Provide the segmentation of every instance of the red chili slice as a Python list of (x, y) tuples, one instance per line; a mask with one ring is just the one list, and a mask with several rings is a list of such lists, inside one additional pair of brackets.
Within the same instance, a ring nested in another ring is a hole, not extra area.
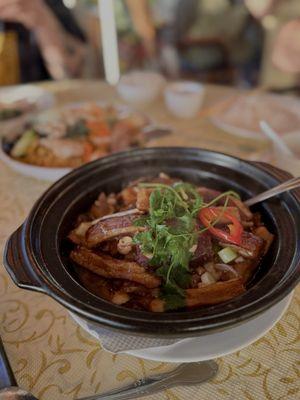
[[(199, 213), (199, 218), (205, 227), (208, 229), (210, 233), (219, 238), (228, 242), (238, 245), (240, 245), (243, 231), (243, 227), (238, 219), (234, 216), (225, 210), (219, 208), (213, 207), (208, 207), (200, 210)], [(227, 217), (225, 218), (233, 223), (228, 225), (229, 232), (222, 229), (217, 228), (213, 226), (214, 222), (218, 220), (222, 216)]]

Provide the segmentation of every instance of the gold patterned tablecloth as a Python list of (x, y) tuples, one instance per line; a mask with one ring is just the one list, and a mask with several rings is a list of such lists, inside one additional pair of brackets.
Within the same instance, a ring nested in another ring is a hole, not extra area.
[[(19, 385), (29, 390), (41, 400), (66, 400), (98, 393), (127, 384), (140, 377), (171, 369), (175, 365), (146, 361), (129, 356), (119, 355), (115, 356), (102, 350), (99, 343), (75, 324), (63, 307), (44, 295), (18, 289), (12, 282), (1, 264), (0, 269), (0, 332)], [(174, 388), (144, 399), (149, 400), (197, 400), (222, 400), (295, 400), (300, 398), (300, 287), (297, 288), (288, 310), (280, 321), (267, 335), (241, 351), (218, 359), (220, 371), (215, 379), (198, 387), (197, 391), (186, 388)], [(148, 108), (147, 112), (155, 121), (172, 125), (176, 131), (173, 135), (156, 141), (154, 145), (180, 145), (206, 147), (231, 153), (238, 156), (257, 158), (258, 154), (263, 154), (264, 144), (238, 138), (228, 135), (212, 126), (207, 119), (184, 121), (171, 119), (160, 102)], [(49, 184), (16, 174), (0, 163), (0, 253), (1, 259), (5, 242), (10, 233), (22, 223), (35, 201)], [(43, 84), (55, 93), (59, 103), (89, 99), (114, 100), (115, 92), (100, 82), (75, 82)], [(229, 89), (207, 86), (206, 105), (225, 96)]]

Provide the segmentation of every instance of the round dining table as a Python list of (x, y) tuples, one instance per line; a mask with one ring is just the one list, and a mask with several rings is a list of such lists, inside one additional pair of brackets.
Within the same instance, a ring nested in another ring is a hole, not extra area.
[[(126, 385), (140, 378), (171, 370), (175, 365), (170, 363), (148, 361), (128, 355), (110, 353), (101, 348), (101, 344), (77, 325), (69, 315), (66, 309), (47, 296), (17, 288), (10, 278), (0, 261), (0, 332), (6, 351), (19, 386), (31, 392), (40, 400), (69, 400), (104, 392)], [(237, 352), (217, 359), (220, 371), (213, 380), (198, 386), (172, 388), (151, 396), (143, 397), (147, 400), (294, 400), (300, 399), (300, 286), (294, 292), (290, 306), (277, 324), (264, 336), (249, 346)], [(212, 124), (209, 117), (213, 112), (215, 104), (237, 92), (235, 88), (206, 85), (203, 109), (196, 118), (185, 120), (176, 118), (168, 113), (162, 99), (142, 109), (154, 123), (172, 128), (172, 134), (152, 140), (148, 145), (155, 146), (177, 146), (200, 147), (226, 153), (249, 160), (267, 160), (270, 145), (263, 140), (257, 141), (232, 135), (219, 129)], [(1, 260), (5, 243), (9, 235), (23, 222), (35, 201), (49, 187), (50, 183), (27, 177), (13, 171), (0, 162), (0, 246)], [(100, 81), (75, 81), (48, 82), (38, 84), (54, 94), (58, 106), (71, 102), (90, 101), (98, 101), (112, 103), (122, 103), (115, 89)]]

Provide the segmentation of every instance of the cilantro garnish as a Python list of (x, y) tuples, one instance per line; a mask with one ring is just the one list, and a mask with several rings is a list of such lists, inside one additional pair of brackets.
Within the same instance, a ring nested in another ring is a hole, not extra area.
[(160, 297), (165, 301), (165, 310), (172, 310), (183, 307), (185, 303), (185, 289), (189, 287), (191, 279), (191, 274), (189, 270), (189, 264), (193, 255), (192, 249), (197, 243), (198, 235), (210, 228), (206, 227), (199, 230), (197, 229), (196, 218), (200, 209), (205, 207), (209, 207), (216, 203), (221, 199), (225, 197), (223, 209), (219, 216), (212, 222), (210, 226), (216, 225), (225, 212), (230, 197), (239, 198), (238, 194), (233, 191), (224, 192), (208, 203), (204, 203), (202, 198), (197, 191), (196, 187), (189, 183), (177, 182), (171, 186), (159, 183), (141, 183), (139, 187), (153, 188), (149, 201), (149, 215), (140, 217), (135, 223), (138, 226), (143, 226), (147, 228), (145, 231), (139, 233), (134, 236), (134, 243), (139, 245), (142, 253), (149, 258), (149, 264), (156, 268), (155, 273), (162, 278), (163, 282), (161, 289)]
[(154, 189), (150, 196), (150, 202), (149, 215), (140, 218), (134, 223), (147, 227), (146, 231), (136, 234), (133, 241), (140, 246), (142, 253), (150, 259), (150, 265), (157, 267), (156, 274), (164, 279), (161, 291), (161, 298), (165, 300), (166, 309), (176, 309), (184, 306), (184, 289), (188, 287), (190, 283), (191, 275), (189, 269), (189, 264), (193, 254), (191, 249), (197, 242), (196, 216), (203, 203), (202, 197), (198, 193), (196, 189), (193, 185), (185, 183), (177, 183), (172, 186), (157, 183), (140, 184), (141, 187), (148, 187)]

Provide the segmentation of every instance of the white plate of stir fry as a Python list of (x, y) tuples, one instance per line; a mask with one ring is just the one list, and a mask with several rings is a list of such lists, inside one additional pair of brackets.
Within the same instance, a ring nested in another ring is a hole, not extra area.
[(12, 168), (23, 174), (52, 181), (57, 179), (64, 175), (72, 169), (84, 164), (112, 153), (136, 147), (142, 147), (151, 137), (151, 120), (143, 114), (134, 111), (125, 106), (99, 103), (76, 103), (67, 105), (61, 109), (54, 109), (39, 115), (25, 125), (21, 134), (6, 135), (3, 139), (0, 151), (0, 158)]

